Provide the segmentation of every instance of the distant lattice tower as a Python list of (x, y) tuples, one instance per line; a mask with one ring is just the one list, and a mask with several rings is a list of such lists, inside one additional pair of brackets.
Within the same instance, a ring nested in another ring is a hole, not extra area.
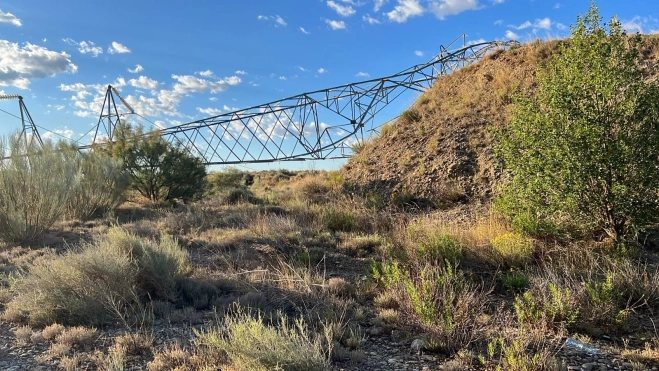
[(35, 143), (35, 139), (39, 145), (43, 145), (43, 143), (36, 126), (23, 100), (23, 97), (19, 95), (0, 95), (0, 100), (11, 100), (16, 99), (19, 103), (20, 118), (22, 123), (22, 129), (20, 135), (24, 138), (26, 145), (31, 145)]
[(119, 98), (120, 102), (126, 107), (131, 114), (135, 113), (132, 107), (121, 97), (116, 89), (109, 84), (106, 91), (105, 97), (92, 143), (96, 143), (102, 139), (98, 135), (107, 135), (107, 142), (112, 142), (114, 132), (118, 123), (120, 123), (120, 117), (115, 100), (115, 95)]

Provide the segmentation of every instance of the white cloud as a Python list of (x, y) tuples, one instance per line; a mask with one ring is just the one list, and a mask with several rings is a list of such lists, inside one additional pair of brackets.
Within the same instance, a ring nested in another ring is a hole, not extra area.
[(503, 23), (503, 20), (499, 19), (500, 20), (496, 20), (494, 23), (494, 25), (503, 25), (504, 21)]
[(519, 30), (524, 30), (522, 29), (532, 28), (535, 32), (539, 29), (551, 30), (553, 24), (556, 24), (549, 19), (551, 18), (545, 17), (547, 18), (537, 19), (532, 23), (528, 20), (518, 26), (512, 25), (508, 26)]
[(374, 6), (373, 10), (377, 13), (388, 0), (374, 0)]
[(493, 4), (501, 4), (505, 2), (505, 0), (491, 0)]
[(346, 29), (346, 25), (344, 21), (339, 21), (326, 19), (325, 22), (334, 30)]
[(77, 42), (70, 38), (66, 38), (61, 40), (70, 45), (77, 46), (78, 50), (82, 54), (91, 54), (95, 57), (103, 53), (103, 49), (100, 47), (95, 45), (95, 43), (90, 41), (85, 41)]
[(212, 101), (216, 101), (219, 99), (216, 97), (210, 97), (209, 100)]
[(429, 5), (429, 9), (438, 19), (443, 20), (448, 16), (455, 15), (459, 14), (465, 11), (478, 9), (480, 5), (478, 0), (432, 0)]
[(303, 72), (307, 72), (307, 69), (303, 68), (305, 67), (300, 66), (296, 66), (296, 68)]
[(111, 54), (119, 54), (130, 53), (131, 51), (130, 49), (120, 43), (113, 41), (107, 51)]
[(509, 39), (519, 39), (519, 35), (518, 35), (512, 31), (511, 30), (507, 30), (505, 34), (505, 37)]
[(308, 31), (303, 27), (299, 27), (299, 30), (303, 33), (308, 35), (309, 34), (311, 33)]
[[(242, 80), (237, 76), (228, 77), (218, 80), (211, 80), (189, 75), (171, 75), (174, 82), (170, 89), (162, 89), (153, 93), (153, 97), (146, 97), (142, 95), (131, 95), (123, 96), (136, 112), (142, 115), (156, 117), (163, 115), (174, 116), (181, 116), (177, 108), (182, 99), (192, 93), (217, 93), (225, 90), (230, 86), (239, 84)], [(74, 114), (81, 117), (96, 117), (100, 111), (103, 104), (105, 91), (107, 84), (96, 84), (88, 85), (77, 83), (69, 85), (61, 84), (60, 90), (76, 93), (70, 98), (77, 109)], [(124, 78), (119, 78), (112, 84), (116, 89), (129, 84), (133, 86), (141, 85), (139, 87), (151, 89), (158, 83), (145, 77), (137, 80), (133, 79), (126, 82)]]
[(22, 26), (22, 23), (20, 19), (19, 19), (14, 15), (12, 13), (4, 12), (0, 9), (0, 23), (8, 23), (18, 27)]
[(407, 21), (410, 17), (422, 15), (425, 11), (423, 7), (419, 2), (419, 0), (398, 0), (398, 5), (395, 6), (393, 10), (387, 13), (388, 18), (392, 21), (403, 23)]
[(564, 6), (560, 3), (556, 3), (554, 7), (554, 9), (559, 9)]
[(158, 120), (154, 122), (154, 125), (160, 129), (165, 129), (167, 127), (164, 121)]
[(352, 6), (348, 5), (342, 5), (334, 1), (330, 0), (328, 1), (327, 2), (327, 6), (331, 8), (333, 10), (339, 15), (344, 17), (348, 17), (353, 15), (357, 12), (356, 11)]
[(655, 34), (659, 28), (659, 20), (653, 17), (644, 17), (636, 16), (629, 20), (621, 20), (622, 27), (629, 33), (644, 33)]
[(44, 139), (57, 139), (54, 137), (65, 137), (69, 139), (70, 139), (74, 136), (74, 132), (66, 127), (65, 125), (64, 129), (56, 129), (51, 131), (47, 131), (41, 135)]
[(71, 56), (63, 51), (59, 53), (34, 44), (28, 43), (21, 47), (18, 43), (13, 43), (6, 40), (0, 40), (0, 86), (14, 86), (21, 89), (28, 89), (31, 79), (37, 79), (51, 77), (61, 73), (77, 73), (77, 66), (71, 62)]
[(287, 80), (286, 76), (279, 76), (279, 79), (282, 80)]
[(416, 50), (414, 53), (415, 55), (419, 57), (423, 57), (424, 56), (424, 52), (422, 51)]
[(99, 46), (96, 46), (95, 43), (91, 42), (82, 41), (77, 45), (79, 46), (78, 50), (83, 54), (91, 54), (95, 57), (103, 53), (103, 48)]
[(362, 18), (364, 21), (372, 25), (375, 24), (380, 24), (381, 22), (377, 19), (372, 17), (368, 14), (367, 14), (362, 17)]
[(215, 108), (202, 108), (198, 107), (195, 109), (200, 112), (205, 114), (209, 116), (217, 116), (222, 114), (222, 110)]
[(467, 41), (467, 45), (474, 45), (484, 43), (486, 42), (486, 40), (482, 38), (474, 40)]
[(281, 26), (287, 26), (287, 22), (281, 17), (279, 15), (271, 16), (260, 15), (256, 17), (258, 18), (256, 19), (266, 21), (270, 21), (274, 22), (276, 27)]
[(213, 77), (213, 71), (209, 70), (204, 70), (206, 71), (201, 71), (196, 73), (203, 77)]
[(152, 90), (156, 89), (161, 85), (158, 81), (151, 79), (145, 76), (141, 76), (137, 79), (132, 79), (128, 81), (128, 84), (139, 89), (147, 89)]
[(138, 73), (143, 71), (145, 69), (139, 64), (137, 64), (134, 69), (128, 69), (128, 72), (133, 73)]
[(320, 68), (316, 71), (321, 74), (323, 74), (327, 72), (327, 70), (321, 67), (322, 68)]
[(240, 75), (246, 75), (247, 73), (247, 72), (242, 70), (239, 70), (235, 71), (235, 74)]
[(356, 77), (370, 77), (370, 74), (365, 72), (358, 72), (356, 75)]

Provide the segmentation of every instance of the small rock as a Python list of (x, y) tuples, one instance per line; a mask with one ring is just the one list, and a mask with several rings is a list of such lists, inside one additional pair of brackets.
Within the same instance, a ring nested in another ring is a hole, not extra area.
[(593, 363), (586, 363), (581, 366), (584, 370), (588, 371), (592, 370), (595, 366), (595, 364)]
[(411, 350), (418, 353), (422, 350), (425, 344), (424, 340), (420, 339), (415, 339), (411, 344)]

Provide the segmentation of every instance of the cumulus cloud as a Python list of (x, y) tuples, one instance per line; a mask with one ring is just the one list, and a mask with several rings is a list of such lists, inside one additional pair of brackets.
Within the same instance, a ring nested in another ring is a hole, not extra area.
[(137, 64), (134, 69), (128, 69), (128, 72), (133, 73), (138, 73), (143, 71), (145, 69), (139, 64)]
[[(137, 79), (132, 79), (127, 82), (123, 78), (119, 78), (112, 84), (116, 89), (127, 85), (138, 88), (152, 90), (151, 97), (140, 94), (122, 96), (134, 109), (138, 113), (142, 115), (156, 117), (164, 115), (171, 116), (182, 116), (178, 111), (178, 106), (184, 97), (193, 93), (217, 93), (225, 90), (230, 86), (239, 84), (241, 80), (237, 75), (217, 80), (211, 80), (189, 75), (171, 75), (174, 82), (171, 88), (156, 90), (163, 84), (146, 77), (141, 77)], [(82, 117), (96, 117), (100, 111), (104, 100), (105, 90), (108, 84), (95, 84), (87, 85), (80, 83), (66, 85), (61, 83), (60, 90), (74, 93), (71, 99), (76, 109), (73, 114)]]
[(357, 12), (356, 11), (352, 6), (348, 5), (343, 5), (331, 0), (327, 2), (327, 6), (331, 8), (333, 10), (339, 15), (344, 17), (348, 17), (353, 15)]
[(6, 23), (11, 24), (18, 27), (22, 26), (22, 23), (20, 19), (19, 19), (14, 15), (12, 13), (4, 12), (0, 9), (0, 23)]
[(260, 15), (256, 17), (258, 18), (256, 19), (264, 21), (269, 21), (273, 22), (276, 27), (281, 26), (287, 26), (287, 22), (281, 17), (279, 15), (269, 16), (264, 15)]
[(303, 33), (308, 35), (309, 34), (311, 33), (308, 31), (303, 27), (299, 27), (299, 30)]
[(80, 41), (78, 50), (83, 54), (91, 54), (95, 57), (103, 53), (103, 48), (100, 47), (95, 45), (96, 44), (92, 42)]
[(44, 139), (55, 139), (55, 136), (60, 137), (64, 137), (69, 139), (73, 138), (73, 137), (75, 133), (70, 129), (66, 126), (65, 125), (64, 129), (56, 129), (51, 131), (47, 131), (41, 135)]
[(366, 72), (358, 72), (356, 75), (356, 77), (370, 77), (370, 74)]
[(374, 0), (374, 6), (373, 10), (377, 13), (388, 0)]
[(239, 70), (235, 71), (235, 74), (239, 75), (243, 75), (247, 74), (247, 72), (242, 70)]
[(114, 41), (113, 41), (107, 51), (111, 54), (119, 54), (130, 53), (131, 51), (130, 49), (118, 42)]
[(363, 21), (372, 25), (375, 24), (379, 24), (381, 23), (378, 19), (374, 18), (368, 14), (362, 16)]
[(202, 108), (198, 107), (195, 109), (200, 112), (205, 114), (209, 116), (217, 116), (222, 114), (222, 110), (215, 108)]
[(139, 89), (147, 89), (152, 90), (156, 89), (161, 85), (158, 81), (151, 79), (145, 76), (141, 76), (137, 79), (132, 79), (128, 81), (128, 84)]
[(0, 40), (0, 86), (14, 86), (21, 89), (28, 89), (31, 79), (38, 79), (50, 77), (63, 73), (77, 73), (77, 66), (71, 62), (71, 56), (64, 52), (56, 52), (40, 46), (29, 43), (26, 43), (22, 46), (17, 43), (13, 43), (6, 40)]
[(423, 57), (424, 56), (424, 52), (422, 51), (416, 50), (414, 53), (415, 55), (419, 57)]
[(505, 37), (509, 39), (519, 39), (519, 35), (518, 35), (514, 32), (510, 30), (507, 30), (505, 34)]
[(621, 20), (621, 24), (624, 30), (630, 33), (645, 33), (654, 34), (659, 32), (659, 20), (653, 17), (644, 17), (636, 16), (631, 19), (627, 20)]
[(320, 68), (316, 71), (321, 74), (323, 74), (327, 72), (327, 70), (321, 67), (322, 68)]
[(524, 30), (522, 29), (532, 28), (534, 31), (540, 29), (550, 30), (555, 23), (550, 20), (551, 19), (547, 17), (540, 19), (536, 19), (533, 23), (528, 20), (518, 26), (512, 25), (508, 26), (519, 30)]
[(210, 70), (204, 70), (206, 71), (201, 71), (196, 73), (203, 77), (211, 77), (215, 74), (212, 73), (214, 72)]
[(325, 22), (329, 25), (332, 30), (338, 30), (345, 29), (346, 27), (346, 25), (344, 21), (339, 21), (326, 19)]
[(448, 16), (455, 15), (459, 14), (465, 11), (478, 9), (480, 5), (478, 0), (432, 0), (429, 5), (429, 9), (438, 19), (443, 20)]
[(398, 0), (398, 5), (395, 6), (393, 10), (387, 13), (387, 17), (392, 21), (400, 23), (404, 23), (411, 17), (423, 15), (425, 11), (423, 7), (418, 0)]

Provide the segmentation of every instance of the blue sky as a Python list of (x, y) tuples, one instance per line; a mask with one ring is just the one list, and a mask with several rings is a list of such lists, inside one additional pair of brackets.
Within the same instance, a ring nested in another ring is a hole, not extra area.
[[(75, 139), (97, 123), (104, 87), (112, 83), (138, 112), (161, 126), (166, 127), (327, 87), (389, 75), (432, 58), (440, 47), (464, 33), (469, 41), (516, 39), (523, 42), (539, 38), (565, 37), (569, 32), (569, 25), (588, 9), (590, 0), (299, 0), (188, 1), (120, 0), (109, 2), (81, 0), (0, 0), (0, 94), (21, 94), (37, 125)], [(606, 21), (616, 14), (630, 32), (652, 33), (659, 31), (659, 2), (652, 0), (600, 0), (596, 3)], [(0, 135), (17, 130), (21, 122), (0, 111)], [(411, 101), (410, 97), (393, 104), (380, 121), (385, 121), (403, 110)], [(0, 101), (0, 108), (18, 115), (18, 107), (15, 101)], [(317, 163), (316, 168), (328, 167)]]

